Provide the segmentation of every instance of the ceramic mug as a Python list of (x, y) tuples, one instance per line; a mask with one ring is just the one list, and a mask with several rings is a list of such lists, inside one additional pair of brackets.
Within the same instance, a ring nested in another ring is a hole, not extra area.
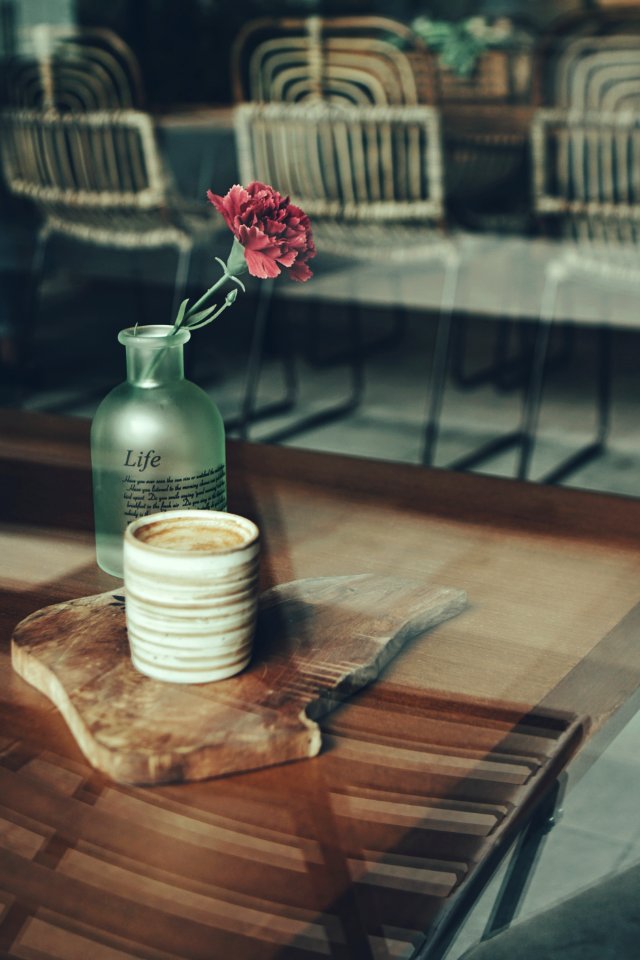
[(250, 519), (224, 512), (192, 509), (171, 511), (140, 517), (127, 526), (124, 541), (124, 573), (126, 619), (133, 665), (141, 672), (156, 679), (180, 683), (199, 683), (225, 679), (244, 669), (250, 661), (257, 613), (259, 549), (259, 529)]

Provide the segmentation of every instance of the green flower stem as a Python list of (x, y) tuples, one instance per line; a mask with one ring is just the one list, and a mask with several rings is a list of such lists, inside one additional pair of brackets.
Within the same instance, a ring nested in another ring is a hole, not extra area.
[(236, 291), (234, 290), (229, 292), (223, 304), (210, 316), (206, 319), (199, 322), (188, 325), (188, 330), (193, 330), (198, 329), (208, 324), (219, 317), (223, 312), (235, 302), (236, 296)]
[(184, 318), (187, 319), (189, 315), (198, 311), (198, 309), (205, 305), (211, 295), (215, 293), (232, 276), (227, 272), (225, 264), (225, 269), (222, 277), (207, 290), (187, 311)]
[[(216, 256), (217, 262), (222, 266), (223, 274), (194, 304), (187, 308), (188, 300), (183, 301), (171, 329), (167, 334), (167, 338), (175, 336), (180, 329), (184, 328), (190, 330), (198, 329), (217, 319), (224, 311), (234, 303), (238, 292), (238, 287), (245, 291), (244, 285), (240, 279), (229, 271), (227, 264)], [(228, 281), (235, 283), (236, 287), (227, 293), (224, 303), (219, 308), (215, 304), (207, 311), (206, 305), (212, 295)], [(165, 351), (160, 349), (153, 357), (145, 373), (145, 377), (151, 377)], [(192, 323), (188, 322), (191, 317)]]

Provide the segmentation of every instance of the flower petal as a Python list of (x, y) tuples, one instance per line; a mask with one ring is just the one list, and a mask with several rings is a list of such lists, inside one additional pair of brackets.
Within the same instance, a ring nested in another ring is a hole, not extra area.
[(282, 272), (274, 259), (260, 251), (249, 249), (245, 249), (245, 258), (249, 272), (254, 277), (262, 279), (275, 278)]
[(240, 214), (249, 199), (247, 192), (241, 185), (234, 185), (223, 198), (210, 190), (206, 192), (209, 200), (222, 215), (231, 230), (236, 233), (235, 221)]
[(281, 245), (255, 227), (247, 228), (241, 225), (238, 238), (245, 249), (245, 258), (250, 274), (261, 279), (277, 277), (281, 272), (276, 262), (282, 254)]
[(292, 266), (288, 273), (289, 278), (295, 281), (304, 282), (308, 280), (314, 275), (305, 261), (299, 261), (297, 260)]

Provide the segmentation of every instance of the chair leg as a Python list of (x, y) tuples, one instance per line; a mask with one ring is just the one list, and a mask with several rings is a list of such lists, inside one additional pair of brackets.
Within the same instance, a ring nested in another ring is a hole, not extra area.
[[(550, 336), (561, 278), (560, 273), (553, 273), (547, 279), (542, 299), (540, 319), (537, 327), (529, 381), (523, 406), (520, 453), (517, 471), (517, 479), (528, 480), (534, 452)], [(604, 452), (609, 429), (611, 398), (611, 356), (612, 330), (604, 323), (599, 329), (599, 339), (596, 408), (597, 425), (594, 440), (578, 450), (542, 477), (539, 482), (550, 484), (559, 483), (590, 461)]]
[(263, 361), (265, 336), (272, 298), (273, 290), (273, 284), (262, 283), (258, 289), (258, 300), (247, 366), (244, 395), (237, 427), (240, 438), (247, 440), (251, 423), (255, 416), (257, 394)]
[(362, 337), (361, 315), (356, 303), (350, 305), (348, 321), (349, 348), (345, 356), (350, 368), (350, 383), (348, 395), (345, 399), (335, 404), (330, 404), (313, 413), (303, 416), (265, 436), (260, 436), (260, 442), (269, 443), (280, 443), (300, 434), (326, 425), (331, 422), (341, 419), (353, 412), (360, 405), (365, 386), (365, 374)]
[(451, 260), (446, 263), (441, 304), (437, 326), (433, 360), (431, 370), (431, 380), (427, 419), (425, 429), (422, 463), (429, 466), (434, 463), (439, 432), (439, 425), (449, 359), (451, 335), (451, 324), (457, 286), (459, 264), (457, 260)]
[(560, 274), (552, 273), (547, 278), (543, 292), (540, 314), (536, 327), (532, 358), (529, 365), (528, 375), (525, 377), (523, 407), (520, 426), (517, 430), (508, 432), (491, 440), (447, 465), (450, 470), (465, 471), (515, 446), (519, 447), (519, 454), (516, 476), (520, 479), (528, 479), (531, 460), (533, 455), (551, 327), (554, 317)]
[(603, 325), (599, 331), (600, 348), (598, 352), (598, 357), (597, 424), (596, 441), (599, 445), (604, 446), (608, 436), (610, 425), (611, 401), (611, 381), (613, 330), (607, 325)]
[(528, 480), (535, 446), (545, 371), (545, 363), (547, 355), (551, 328), (554, 318), (560, 281), (560, 276), (553, 271), (546, 279), (542, 297), (540, 315), (537, 325), (530, 370), (525, 392), (521, 425), (520, 453), (517, 466), (517, 479)]
[[(509, 392), (525, 385), (528, 368), (528, 358), (530, 354), (530, 340), (527, 336), (527, 329), (521, 323), (519, 327), (521, 343), (519, 356), (513, 361), (511, 371), (507, 365), (496, 381), (496, 388), (502, 392)], [(561, 334), (561, 341), (554, 354), (549, 352), (546, 362), (546, 367), (549, 371), (562, 368), (569, 362), (572, 351), (574, 335), (574, 328), (572, 324), (566, 323), (558, 326)]]
[(282, 365), (283, 377), (285, 385), (285, 394), (280, 406), (282, 412), (292, 408), (296, 401), (299, 390), (299, 386), (297, 370), (294, 353), (292, 346), (292, 337), (290, 327), (290, 319), (287, 317), (284, 323), (280, 317), (281, 329), (280, 342), (282, 346)]
[(518, 838), (499, 891), (480, 940), (484, 940), (499, 930), (509, 926), (516, 916), (528, 888), (548, 834), (560, 818), (562, 801), (566, 787), (566, 775), (562, 775), (558, 780)]
[[(247, 413), (250, 423), (256, 422), (290, 412), (296, 405), (299, 392), (299, 387), (297, 367), (293, 349), (288, 320), (283, 321), (282, 317), (277, 317), (274, 324), (275, 329), (274, 335), (280, 355), (284, 392), (281, 398), (258, 406), (254, 402), (253, 409)], [(265, 322), (267, 328), (271, 322), (271, 316), (268, 312)]]
[[(390, 330), (379, 337), (366, 341), (362, 340), (362, 352), (364, 357), (368, 357), (377, 353), (393, 349), (401, 343), (406, 333), (407, 327), (407, 314), (404, 306), (398, 305), (393, 308)], [(309, 326), (311, 331), (306, 358), (311, 365), (317, 368), (324, 368), (345, 363), (351, 359), (351, 352), (349, 347), (329, 353), (324, 354), (319, 350), (317, 334), (318, 324), (312, 315)], [(319, 309), (316, 305), (313, 309)]]
[[(508, 392), (522, 385), (524, 373), (526, 369), (526, 348), (522, 342), (520, 346), (520, 352), (514, 357), (509, 357), (509, 350), (513, 325), (513, 321), (507, 320), (500, 320), (494, 351), (495, 363), (495, 373), (494, 384), (497, 390), (504, 392)], [(520, 329), (520, 339), (522, 339), (522, 330)]]
[(563, 772), (550, 786), (518, 831), (515, 841), (506, 849), (494, 846), (461, 898), (453, 901), (453, 908), (443, 914), (427, 940), (418, 950), (415, 960), (445, 960), (450, 954), (450, 949), (464, 923), (500, 864), (506, 860), (507, 866), (480, 940), (484, 940), (498, 930), (508, 926), (516, 916), (532, 879), (544, 844), (549, 833), (562, 816), (561, 804), (566, 790), (567, 775)]
[(467, 340), (468, 317), (462, 316), (456, 321), (452, 345), (451, 377), (456, 386), (463, 389), (471, 389), (486, 383), (493, 383), (498, 390), (510, 390), (519, 385), (518, 377), (521, 373), (523, 362), (523, 355), (509, 356), (510, 336), (513, 321), (498, 318), (496, 328), (492, 362), (469, 373), (465, 367)]
[(571, 474), (605, 452), (610, 422), (611, 394), (611, 375), (613, 330), (604, 324), (599, 330), (599, 346), (597, 362), (596, 427), (594, 440), (574, 453), (542, 478), (540, 482), (551, 484), (559, 483)]
[(291, 343), (291, 337), (278, 331), (278, 344), (280, 351), (284, 392), (280, 399), (260, 405), (257, 404), (257, 395), (264, 357), (264, 348), (267, 329), (271, 320), (271, 310), (273, 290), (273, 284), (261, 284), (258, 290), (258, 300), (245, 378), (245, 389), (240, 414), (225, 421), (226, 429), (236, 431), (242, 439), (249, 439), (251, 424), (289, 412), (294, 408), (298, 398), (299, 388), (297, 369)]

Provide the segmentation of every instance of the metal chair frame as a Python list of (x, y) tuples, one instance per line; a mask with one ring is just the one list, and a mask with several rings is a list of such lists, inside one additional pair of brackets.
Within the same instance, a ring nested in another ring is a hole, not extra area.
[(444, 960), (450, 947), (458, 932), (460, 921), (465, 918), (504, 859), (510, 854), (505, 873), (480, 939), (481, 943), (499, 930), (507, 928), (516, 918), (531, 881), (549, 833), (561, 818), (563, 801), (567, 783), (567, 774), (561, 774), (546, 794), (542, 797), (512, 844), (511, 850), (497, 849), (489, 856), (474, 881), (454, 903), (452, 909), (445, 912), (429, 937), (415, 956), (414, 960)]
[[(554, 220), (564, 227), (566, 249), (548, 270), (542, 302), (523, 417), (523, 435), (517, 476), (526, 479), (529, 475), (536, 439), (551, 325), (555, 322), (558, 293), (562, 284), (576, 276), (591, 284), (640, 284), (640, 269), (637, 258), (640, 235), (640, 184), (633, 173), (640, 125), (640, 115), (627, 110), (611, 112), (550, 109), (537, 112), (532, 129), (535, 203), (539, 214)], [(611, 348), (612, 330), (605, 320), (599, 331), (600, 342), (596, 389), (596, 428), (593, 440), (545, 476), (546, 482), (558, 482), (605, 451), (610, 422), (611, 392)]]
[[(383, 261), (423, 258), (426, 263), (437, 262), (444, 266), (445, 277), (440, 324), (448, 326), (454, 298), (458, 267), (457, 250), (442, 230), (443, 202), (440, 131), (437, 111), (429, 107), (340, 106), (316, 100), (311, 104), (244, 104), (236, 109), (236, 129), (240, 170), (243, 180), (260, 179), (277, 184), (311, 216), (318, 250), (344, 257), (378, 257)], [(360, 320), (352, 303), (349, 321), (349, 346), (344, 357), (351, 365), (351, 390), (344, 403), (332, 405), (309, 420), (305, 418), (286, 428), (286, 438), (353, 411), (359, 402), (365, 385)], [(429, 407), (429, 434), (431, 448), (437, 441), (439, 407), (438, 370), (432, 372), (433, 392)], [(255, 398), (264, 336), (256, 324), (255, 355), (247, 387), (247, 397)], [(244, 404), (245, 422), (241, 430), (246, 437), (256, 409), (251, 399)], [(282, 430), (266, 438), (274, 442), (285, 439)]]

